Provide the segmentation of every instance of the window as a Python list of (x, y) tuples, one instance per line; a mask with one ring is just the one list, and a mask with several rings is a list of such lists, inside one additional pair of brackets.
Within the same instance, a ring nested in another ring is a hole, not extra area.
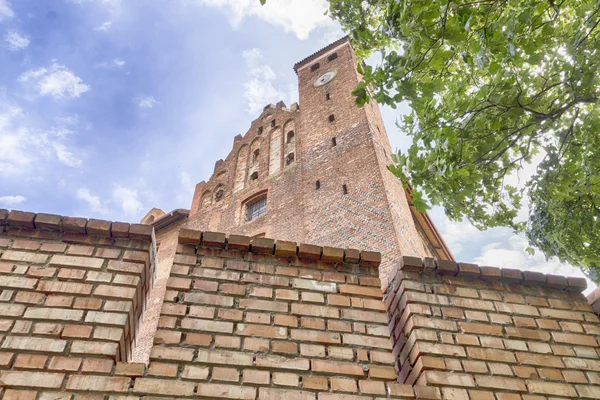
[(329, 122), (333, 122), (335, 120), (335, 116), (332, 114), (327, 118), (329, 118)]
[(258, 127), (258, 133), (259, 135), (263, 133), (263, 127), (261, 126), (262, 127)]
[(224, 194), (224, 189), (222, 188), (218, 188), (215, 194), (215, 201), (217, 201), (217, 202), (221, 200)]
[(316, 190), (319, 190), (321, 186), (320, 182), (318, 179), (316, 182)]
[(312, 65), (311, 68), (311, 72), (313, 72), (319, 69), (320, 68), (320, 64), (318, 63), (316, 63)]
[(345, 195), (349, 194), (348, 193), (347, 185), (345, 184), (343, 184), (343, 194)]
[(337, 137), (333, 137), (332, 140), (332, 147), (335, 147), (337, 145), (336, 138)]
[(258, 178), (258, 172), (257, 171), (253, 172), (250, 176), (250, 180), (257, 180)]
[(330, 93), (326, 93), (326, 99), (327, 101), (330, 100)]
[(291, 153), (287, 155), (285, 161), (285, 165), (287, 166), (293, 163), (294, 161), (294, 153)]
[(253, 154), (253, 163), (255, 163), (258, 159), (260, 154), (260, 150), (258, 149), (256, 149)]
[(271, 121), (271, 126), (274, 127), (275, 127), (276, 123), (276, 120), (274, 119), (272, 120)]
[(337, 57), (337, 53), (334, 53), (328, 56), (328, 61), (330, 62), (336, 59), (337, 59), (338, 55)]
[(266, 206), (267, 202), (266, 195), (264, 195), (259, 198), (247, 203), (246, 207), (246, 211), (247, 221), (251, 221), (260, 217), (266, 214)]
[(287, 134), (287, 143), (292, 143), (294, 139), (294, 131), (289, 131)]

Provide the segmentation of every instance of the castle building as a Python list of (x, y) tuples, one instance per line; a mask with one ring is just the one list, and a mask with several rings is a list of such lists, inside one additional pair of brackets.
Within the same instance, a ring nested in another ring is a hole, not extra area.
[(295, 64), (294, 69), (297, 74), (300, 105), (295, 103), (288, 108), (283, 102), (266, 106), (260, 116), (252, 122), (247, 132), (234, 138), (233, 149), (225, 159), (216, 161), (214, 174), (206, 181), (197, 183), (188, 216), (181, 209), (167, 215), (154, 208), (141, 221), (155, 225), (159, 244), (159, 260), (167, 266), (174, 255), (177, 227), (238, 234), (254, 237), (268, 237), (310, 244), (377, 251), (382, 255), (381, 279), (384, 285), (402, 255), (428, 256), (443, 260), (453, 260), (452, 255), (427, 214), (418, 213), (411, 204), (409, 194), (387, 168), (391, 162), (392, 151), (377, 103), (373, 101), (363, 107), (356, 107), (352, 93), (362, 78), (356, 69), (357, 61), (348, 38), (342, 38)]
[(190, 210), (179, 209), (166, 213), (154, 208), (137, 224), (0, 209), (0, 400), (172, 400), (176, 399), (301, 400), (372, 400), (397, 399), (464, 400), (517, 400), (600, 399), (600, 289), (585, 298), (586, 279), (455, 262), (428, 217), (413, 210), (409, 194), (386, 169), (391, 151), (376, 103), (357, 109), (350, 92), (360, 80), (350, 42), (343, 38), (294, 65), (299, 78), (300, 104), (267, 106), (245, 135), (236, 137), (229, 157), (216, 163), (214, 176), (197, 185)]

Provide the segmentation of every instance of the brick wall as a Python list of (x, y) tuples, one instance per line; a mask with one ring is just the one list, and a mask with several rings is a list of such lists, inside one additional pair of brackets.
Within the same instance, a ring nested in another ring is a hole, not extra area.
[[(159, 393), (163, 395), (245, 399), (272, 399), (283, 396), (299, 399), (341, 399), (341, 393), (363, 393), (368, 399), (372, 395), (386, 396), (388, 392), (414, 394), (410, 386), (396, 385), (386, 316), (377, 269), (380, 259), (379, 253), (363, 252), (347, 252), (337, 249), (291, 243), (266, 239), (253, 239), (252, 252), (248, 252), (250, 238), (230, 235), (225, 251), (225, 234), (204, 233), (202, 240), (211, 247), (200, 246), (200, 232), (183, 230), (179, 239), (182, 244), (179, 248), (168, 284), (154, 347), (151, 354), (150, 376), (135, 381), (134, 392), (150, 395)], [(168, 383), (176, 376), (181, 383), (175, 388)]]
[(178, 243), (178, 233), (180, 228), (185, 224), (186, 220), (182, 219), (155, 232), (156, 248), (156, 269), (155, 282), (148, 295), (147, 302), (147, 307), (144, 313), (140, 331), (137, 338), (136, 343), (132, 357), (133, 362), (147, 363), (155, 334), (165, 293), (167, 280), (168, 280), (176, 251)]
[(402, 266), (387, 291), (385, 302), (388, 308), (399, 382), (439, 387), (444, 398), (455, 399), (510, 400), (514, 399), (533, 400), (551, 398), (600, 398), (600, 321), (581, 292), (587, 286), (584, 278), (568, 278), (534, 272), (443, 262), (437, 264), (431, 259), (404, 257)]
[[(144, 225), (121, 223), (15, 211), (0, 210), (0, 371), (0, 385), (7, 387), (62, 389), (65, 373), (76, 371), (87, 373), (111, 371), (115, 361), (125, 361), (130, 357), (148, 289), (152, 283), (152, 228)], [(3, 393), (5, 399), (25, 399), (34, 398), (28, 393), (6, 389)]]
[(378, 278), (381, 254), (266, 239), (181, 229), (148, 364), (126, 363), (152, 273), (152, 232), (149, 226), (17, 212), (0, 211), (0, 400), (140, 400), (210, 398), (261, 400), (376, 400), (386, 398), (477, 400), (534, 400), (568, 398), (600, 398), (600, 321), (581, 293), (585, 280), (514, 270), (404, 257), (384, 295)]

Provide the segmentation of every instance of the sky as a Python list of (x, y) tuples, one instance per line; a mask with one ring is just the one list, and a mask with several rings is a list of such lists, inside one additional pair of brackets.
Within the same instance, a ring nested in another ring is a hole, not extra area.
[[(195, 184), (210, 177), (216, 161), (229, 155), (235, 135), (244, 134), (265, 105), (282, 100), (289, 105), (298, 100), (294, 63), (344, 35), (339, 26), (325, 15), (326, 0), (271, 0), (262, 8), (257, 0), (0, 0), (0, 208), (14, 209), (133, 222), (138, 222), (153, 206), (168, 211), (177, 208), (189, 208)], [(457, 260), (485, 265), (526, 269), (571, 276), (583, 276), (577, 268), (544, 258), (543, 254), (527, 255), (525, 238), (501, 228), (480, 232), (468, 222), (450, 222), (439, 208), (429, 213)], [(398, 110), (382, 107), (382, 114), (393, 149), (406, 149), (411, 141), (394, 124), (408, 109), (405, 105)]]

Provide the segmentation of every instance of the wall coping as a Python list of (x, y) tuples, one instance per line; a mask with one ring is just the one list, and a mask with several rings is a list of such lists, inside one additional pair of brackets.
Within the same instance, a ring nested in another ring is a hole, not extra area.
[(247, 236), (232, 234), (228, 236), (224, 233), (212, 232), (204, 232), (183, 228), (179, 232), (178, 242), (183, 244), (249, 252), (265, 255), (273, 255), (283, 257), (297, 257), (301, 259), (334, 263), (343, 263), (358, 264), (364, 267), (378, 268), (381, 262), (381, 253), (372, 251), (359, 250), (350, 248), (346, 249), (335, 247), (323, 246), (264, 238), (252, 238)]
[(79, 217), (71, 217), (52, 214), (27, 212), (15, 210), (10, 211), (5, 209), (0, 209), (0, 233), (9, 228), (22, 228), (26, 229), (52, 231), (62, 233), (71, 233), (112, 238), (136, 239), (151, 242), (154, 228), (150, 225), (120, 222), (114, 222), (96, 219), (90, 219)]
[[(513, 284), (542, 287), (547, 289), (562, 290), (569, 292), (582, 293), (587, 287), (587, 282), (585, 278), (577, 277), (568, 277), (557, 275), (540, 273), (542, 272), (487, 266), (480, 266), (476, 264), (433, 259), (428, 257), (423, 258), (408, 256), (402, 256), (398, 271), (428, 272), (443, 275), (454, 276), (469, 279), (479, 279), (485, 281), (500, 281)], [(394, 285), (390, 284), (387, 291)], [(399, 276), (395, 275), (394, 280)]]

